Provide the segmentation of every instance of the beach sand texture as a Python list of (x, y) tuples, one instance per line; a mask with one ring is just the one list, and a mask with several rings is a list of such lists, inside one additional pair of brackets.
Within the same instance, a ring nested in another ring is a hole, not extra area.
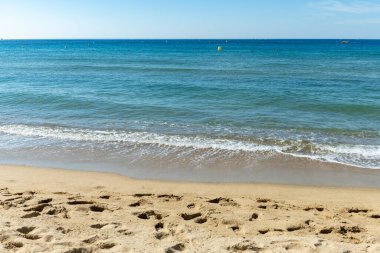
[(380, 190), (371, 189), (326, 188), (278, 185), (242, 184), (205, 184), (170, 182), (140, 181), (112, 174), (11, 166), (0, 166), (0, 252), (65, 252), (69, 253), (86, 252), (342, 252), (380, 252)]

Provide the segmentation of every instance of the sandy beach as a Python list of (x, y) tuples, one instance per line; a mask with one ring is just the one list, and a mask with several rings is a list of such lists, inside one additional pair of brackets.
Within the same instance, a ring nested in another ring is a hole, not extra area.
[(215, 1), (82, 1), (2, 0), (0, 4), (0, 173), (0, 253), (222, 253), (226, 252), (291, 253), (380, 253), (380, 0)]
[(0, 252), (65, 252), (70, 253), (87, 252), (304, 252), (380, 252), (380, 190), (372, 189), (336, 188), (254, 184), (207, 184), (135, 180), (114, 174), (12, 166), (0, 166)]

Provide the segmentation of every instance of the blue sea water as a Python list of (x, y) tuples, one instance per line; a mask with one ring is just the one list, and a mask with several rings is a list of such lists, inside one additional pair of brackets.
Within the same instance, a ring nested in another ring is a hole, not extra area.
[(336, 40), (63, 40), (0, 40), (0, 163), (10, 163), (65, 167), (112, 168), (122, 173), (135, 175), (143, 168), (151, 168), (153, 177), (169, 167), (179, 175), (187, 170), (209, 170), (228, 169), (232, 174), (243, 178), (260, 166), (274, 164), (281, 169), (282, 162), (317, 164), (337, 164), (375, 169), (380, 169), (380, 40), (352, 40), (348, 45)]

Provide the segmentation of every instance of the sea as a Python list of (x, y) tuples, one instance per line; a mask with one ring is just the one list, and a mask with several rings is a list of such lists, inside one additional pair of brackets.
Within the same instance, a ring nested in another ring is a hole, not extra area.
[[(363, 173), (380, 169), (380, 40), (351, 40), (346, 45), (339, 40), (1, 40), (0, 45), (0, 163), (109, 172), (117, 173), (137, 178), (211, 182), (292, 182), (292, 178), (298, 178), (298, 183), (320, 183), (322, 171), (353, 171)], [(371, 183), (380, 185), (380, 176)]]

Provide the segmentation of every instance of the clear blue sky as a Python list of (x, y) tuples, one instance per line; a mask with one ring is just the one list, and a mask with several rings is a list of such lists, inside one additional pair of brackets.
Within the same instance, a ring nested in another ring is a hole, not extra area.
[(7, 39), (32, 38), (170, 38), (380, 38), (380, 0), (0, 0), (0, 37)]

